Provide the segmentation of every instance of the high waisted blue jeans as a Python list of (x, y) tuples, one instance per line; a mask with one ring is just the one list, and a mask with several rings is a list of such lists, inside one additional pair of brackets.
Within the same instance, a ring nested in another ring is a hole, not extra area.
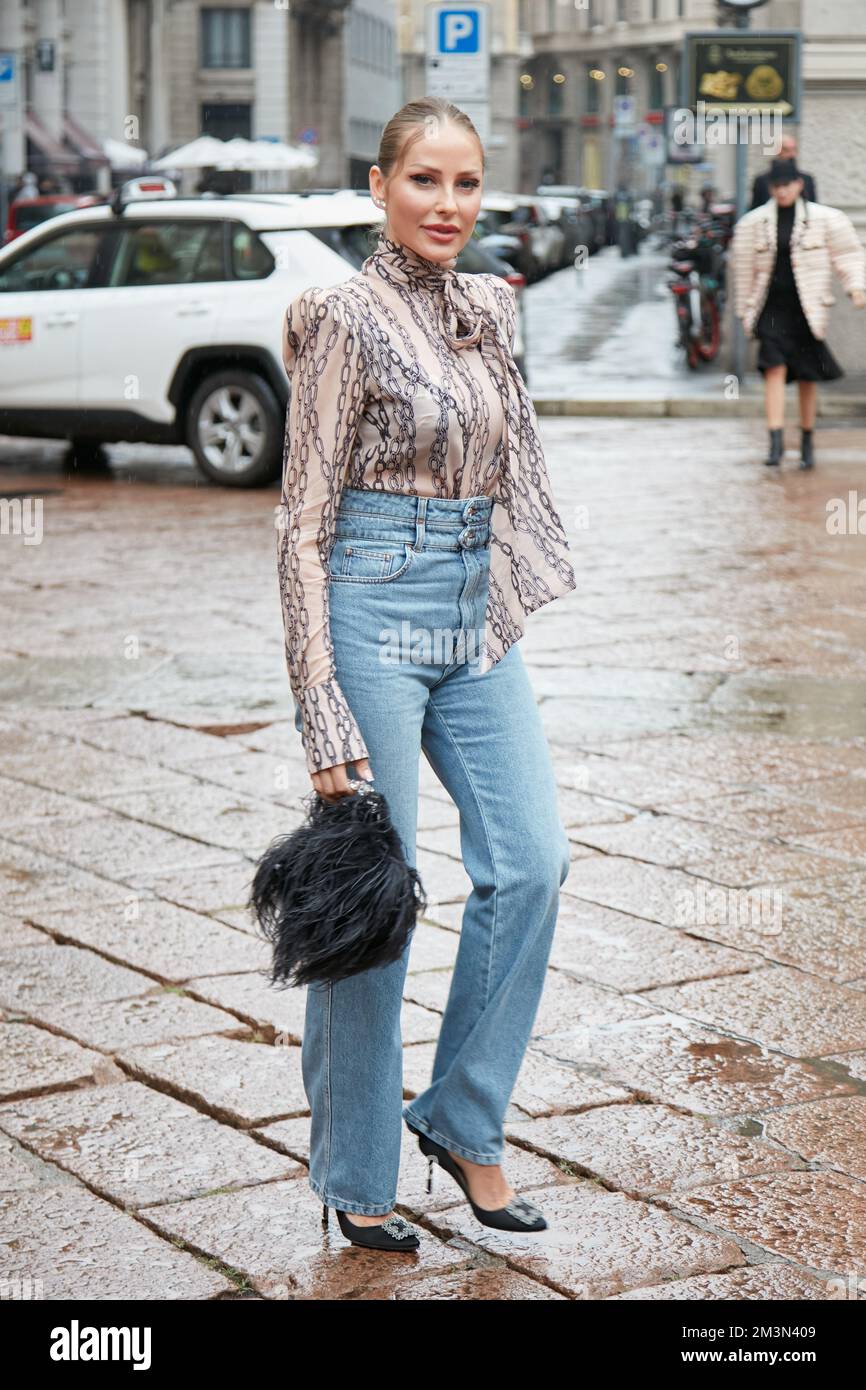
[[(397, 1197), (402, 1118), (456, 1154), (478, 1164), (499, 1164), (504, 1152), (503, 1120), (540, 1003), (559, 905), (559, 891), (569, 869), (569, 842), (560, 817), (549, 749), (532, 689), (516, 642), (495, 666), (479, 673), (490, 559), (490, 498), (438, 499), (346, 487), (342, 492), (329, 568), (330, 624), (337, 678), (367, 744), (374, 787), (385, 795), (409, 865), (415, 866), (420, 755), (422, 751), (458, 808), (462, 859), (473, 886), (463, 912), (459, 945), (429, 1087), (403, 1107), (401, 1004), (412, 941), (397, 962), (327, 985), (308, 986), (302, 1052), (303, 1082), (311, 1110), (310, 1185), (322, 1202), (349, 1212), (373, 1215), (391, 1212)], [(435, 896), (435, 883), (423, 883), (429, 896)]]

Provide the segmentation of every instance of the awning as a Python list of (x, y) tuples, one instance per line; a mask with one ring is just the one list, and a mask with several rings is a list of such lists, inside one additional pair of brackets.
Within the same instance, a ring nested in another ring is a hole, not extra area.
[(76, 119), (67, 113), (63, 119), (63, 135), (67, 143), (77, 150), (79, 155), (88, 160), (103, 164), (109, 163), (104, 151), (95, 139), (78, 123)]
[(52, 164), (73, 168), (77, 168), (79, 163), (79, 156), (73, 154), (52, 135), (32, 113), (26, 113), (24, 119), (24, 134)]

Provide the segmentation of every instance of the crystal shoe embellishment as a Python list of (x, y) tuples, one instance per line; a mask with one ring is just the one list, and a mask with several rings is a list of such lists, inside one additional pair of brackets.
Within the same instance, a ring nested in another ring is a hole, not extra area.
[(408, 1235), (412, 1234), (412, 1226), (403, 1218), (398, 1215), (393, 1215), (388, 1217), (385, 1221), (381, 1223), (381, 1228), (396, 1238), (402, 1238)]
[(527, 1224), (533, 1223), (541, 1214), (539, 1209), (518, 1194), (507, 1205), (504, 1210), (519, 1220)]

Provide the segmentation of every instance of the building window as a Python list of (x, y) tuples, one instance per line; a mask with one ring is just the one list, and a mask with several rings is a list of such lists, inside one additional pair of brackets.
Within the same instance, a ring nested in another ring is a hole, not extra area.
[[(629, 95), (631, 91), (631, 70), (625, 60), (621, 59), (617, 64), (617, 68), (615, 84), (615, 95)], [(625, 70), (621, 73), (619, 69)]]
[(251, 11), (247, 8), (205, 8), (200, 11), (201, 68), (249, 68), (251, 64), (250, 20)]
[(252, 106), (248, 103), (202, 103), (201, 108), (201, 128), (203, 133), (219, 139), (227, 140), (239, 136), (246, 139), (252, 139)]
[(552, 74), (548, 79), (548, 114), (554, 116), (559, 116), (563, 114), (564, 106), (564, 94), (565, 82), (554, 82)]
[(616, 0), (616, 18), (617, 22), (625, 22), (627, 19), (626, 7), (627, 9), (627, 0)]

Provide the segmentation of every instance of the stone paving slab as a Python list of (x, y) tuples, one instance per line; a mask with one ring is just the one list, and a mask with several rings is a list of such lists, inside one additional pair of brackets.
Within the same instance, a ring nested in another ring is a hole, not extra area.
[(763, 1128), (765, 1137), (777, 1141), (809, 1163), (834, 1168), (852, 1178), (866, 1180), (866, 1093), (854, 1096), (835, 1097), (806, 1104), (793, 1105), (780, 1112), (764, 1117)]
[(287, 811), (282, 807), (270, 806), (234, 790), (208, 783), (197, 783), (189, 778), (187, 785), (160, 791), (131, 793), (103, 799), (103, 803), (136, 823), (171, 831), (229, 852), (243, 851), (259, 856), (273, 838), (300, 823), (301, 815), (295, 816), (293, 825), (287, 825)]
[[(541, 1038), (573, 1030), (578, 1022), (587, 1027), (603, 1023), (614, 1024), (623, 1020), (652, 1016), (656, 1009), (592, 984), (577, 981), (562, 973), (550, 971), (533, 1026), (532, 1038)], [(428, 1009), (444, 1013), (453, 972), (440, 970), (408, 975), (403, 995)]]
[[(448, 1275), (433, 1275), (397, 1285), (388, 1296), (388, 1301), (515, 1301), (563, 1300), (567, 1297), (539, 1283), (492, 1262), (481, 1268), (475, 1268)], [(356, 1295), (357, 1299), (383, 1299), (381, 1291), (374, 1290), (368, 1293), (362, 1292)]]
[(38, 1022), (87, 1046), (109, 1053), (128, 1047), (151, 1045), (211, 1034), (245, 1035), (247, 1028), (229, 1013), (202, 1003), (183, 993), (175, 986), (167, 986), (147, 994), (125, 999), (92, 1003), (84, 1000), (70, 1005), (47, 1003), (39, 1006)]
[(566, 971), (613, 989), (634, 993), (664, 984), (676, 984), (691, 979), (745, 973), (761, 962), (754, 953), (722, 947), (674, 928), (666, 927), (588, 902), (562, 895), (550, 959), (551, 969)]
[(4, 1235), (0, 1245), (0, 1278), (16, 1297), (37, 1297), (48, 1301), (87, 1300), (209, 1300), (235, 1291), (235, 1282), (159, 1236), (135, 1218), (83, 1188), (65, 1185), (51, 1189), (0, 1191), (0, 1218)]
[(217, 847), (122, 816), (105, 813), (82, 821), (72, 818), (55, 818), (38, 826), (22, 825), (10, 832), (8, 838), (19, 844), (48, 854), (73, 865), (124, 882), (158, 864), (163, 870), (220, 864), (231, 852), (225, 847)]
[(665, 1212), (618, 1193), (605, 1192), (589, 1181), (576, 1184), (532, 1189), (522, 1194), (544, 1211), (549, 1228), (538, 1232), (502, 1232), (480, 1225), (466, 1204), (429, 1215), (430, 1226), (442, 1237), (462, 1237), (489, 1253), (507, 1257), (510, 1266), (576, 1299), (599, 1299), (643, 1285), (657, 1284), (663, 1278), (682, 1278), (730, 1269), (746, 1262), (735, 1240), (674, 1220)]
[(799, 1165), (796, 1154), (782, 1148), (664, 1106), (619, 1104), (601, 1107), (578, 1114), (511, 1122), (506, 1128), (508, 1137), (572, 1166), (575, 1171), (595, 1178), (634, 1197), (647, 1197), (684, 1190), (721, 1179)]
[[(588, 1067), (584, 1070), (564, 1064), (556, 1057), (543, 1055), (544, 1042), (531, 1043), (524, 1057), (511, 1098), (511, 1106), (515, 1113), (530, 1115), (549, 1114), (629, 1098), (629, 1091), (598, 1076), (596, 1068)], [(421, 1044), (403, 1048), (403, 1084), (404, 1096), (411, 1098), (427, 1089), (431, 1083), (436, 1044)], [(560, 1051), (560, 1037), (563, 1051), (566, 1055), (573, 1044), (571, 1035), (559, 1035), (547, 1043), (551, 1050)]]
[(380, 1253), (354, 1246), (343, 1237), (332, 1208), (327, 1231), (322, 1226), (322, 1205), (302, 1178), (167, 1205), (147, 1207), (147, 1219), (169, 1238), (182, 1240), (192, 1249), (221, 1260), (246, 1274), (252, 1286), (267, 1298), (344, 1300), (364, 1293), (386, 1298), (390, 1291), (421, 1276), (456, 1272), (468, 1265), (474, 1256), (469, 1246), (423, 1231), (417, 1251), (394, 1252), (384, 1261)]
[(863, 1253), (866, 1246), (866, 1191), (862, 1182), (844, 1175), (827, 1171), (791, 1171), (787, 1173), (754, 1175), (677, 1195), (672, 1204), (674, 1210), (697, 1218), (706, 1226), (817, 1272), (824, 1272), (844, 1281), (853, 1270), (861, 1280), (863, 1275)]
[[(785, 1264), (777, 1263), (737, 1270), (724, 1274), (699, 1275), (654, 1286), (640, 1288), (612, 1296), (611, 1301), (830, 1301), (849, 1296), (831, 1279), (823, 1279)], [(866, 1294), (858, 1294), (858, 1298), (866, 1298)]]
[(4, 969), (0, 984), (0, 1005), (6, 1008), (19, 1009), (33, 1016), (44, 1016), (42, 1011), (51, 1009), (60, 998), (72, 1001), (102, 1001), (123, 999), (147, 993), (154, 987), (153, 980), (139, 972), (106, 960), (94, 952), (63, 945), (54, 945), (49, 948), (34, 950), (28, 947), (19, 947), (5, 951), (3, 957)]
[(300, 1065), (300, 1048), (209, 1035), (180, 1041), (118, 1051), (115, 1059), (138, 1081), (164, 1091), (205, 1113), (238, 1129), (260, 1128), (279, 1117), (307, 1110)]
[[(228, 857), (219, 864), (197, 868), (150, 872), (137, 875), (131, 880), (133, 886), (168, 902), (224, 921), (227, 913), (233, 914), (247, 902), (255, 866), (250, 858)], [(252, 930), (252, 924), (248, 923), (247, 930)]]
[(646, 991), (645, 1000), (709, 1025), (725, 1027), (768, 1048), (796, 1057), (819, 1057), (827, 1053), (866, 1048), (866, 995), (784, 966), (755, 970), (748, 975), (701, 981)]
[(105, 1080), (110, 1073), (118, 1080), (123, 1076), (111, 1061), (98, 1052), (81, 1047), (78, 1043), (26, 1023), (2, 1022), (0, 1026), (0, 1101), (88, 1084), (98, 1079)]
[(627, 1089), (643, 1100), (669, 1103), (692, 1113), (731, 1118), (774, 1110), (791, 1103), (859, 1091), (858, 1079), (838, 1059), (799, 1061), (741, 1038), (731, 1037), (687, 1019), (670, 1016), (621, 1026), (616, 1030), (594, 1029), (531, 1043), (528, 1056), (541, 1056), (561, 1068), (574, 1067), (576, 1078), (590, 1076), (594, 1083)]
[(52, 945), (52, 939), (50, 935), (29, 924), (0, 913), (0, 953), (19, 946), (34, 947)]
[(824, 876), (840, 870), (839, 860), (807, 853), (751, 838), (723, 826), (655, 813), (642, 813), (622, 825), (585, 827), (571, 834), (579, 836), (580, 842), (613, 855), (626, 855), (635, 860), (687, 871), (716, 883), (744, 888), (759, 881), (771, 883)]
[(111, 907), (91, 908), (78, 912), (75, 907), (47, 912), (34, 910), (30, 919), (62, 940), (87, 946), (106, 959), (129, 964), (154, 979), (165, 982), (182, 982), (204, 970), (215, 975), (266, 968), (270, 950), (267, 942), (214, 921), (210, 918), (156, 899), (133, 900)]
[(57, 859), (19, 845), (4, 837), (0, 837), (0, 894), (6, 911), (24, 917), (34, 908), (68, 908), (72, 899), (79, 908), (92, 905), (122, 902), (129, 898), (129, 888), (125, 885), (91, 872), (75, 868)]
[(298, 1174), (300, 1165), (168, 1095), (134, 1081), (7, 1103), (0, 1107), (0, 1130), (21, 1140), (35, 1153), (74, 1174), (100, 1195), (129, 1209), (198, 1196), (214, 1189), (258, 1185)]

